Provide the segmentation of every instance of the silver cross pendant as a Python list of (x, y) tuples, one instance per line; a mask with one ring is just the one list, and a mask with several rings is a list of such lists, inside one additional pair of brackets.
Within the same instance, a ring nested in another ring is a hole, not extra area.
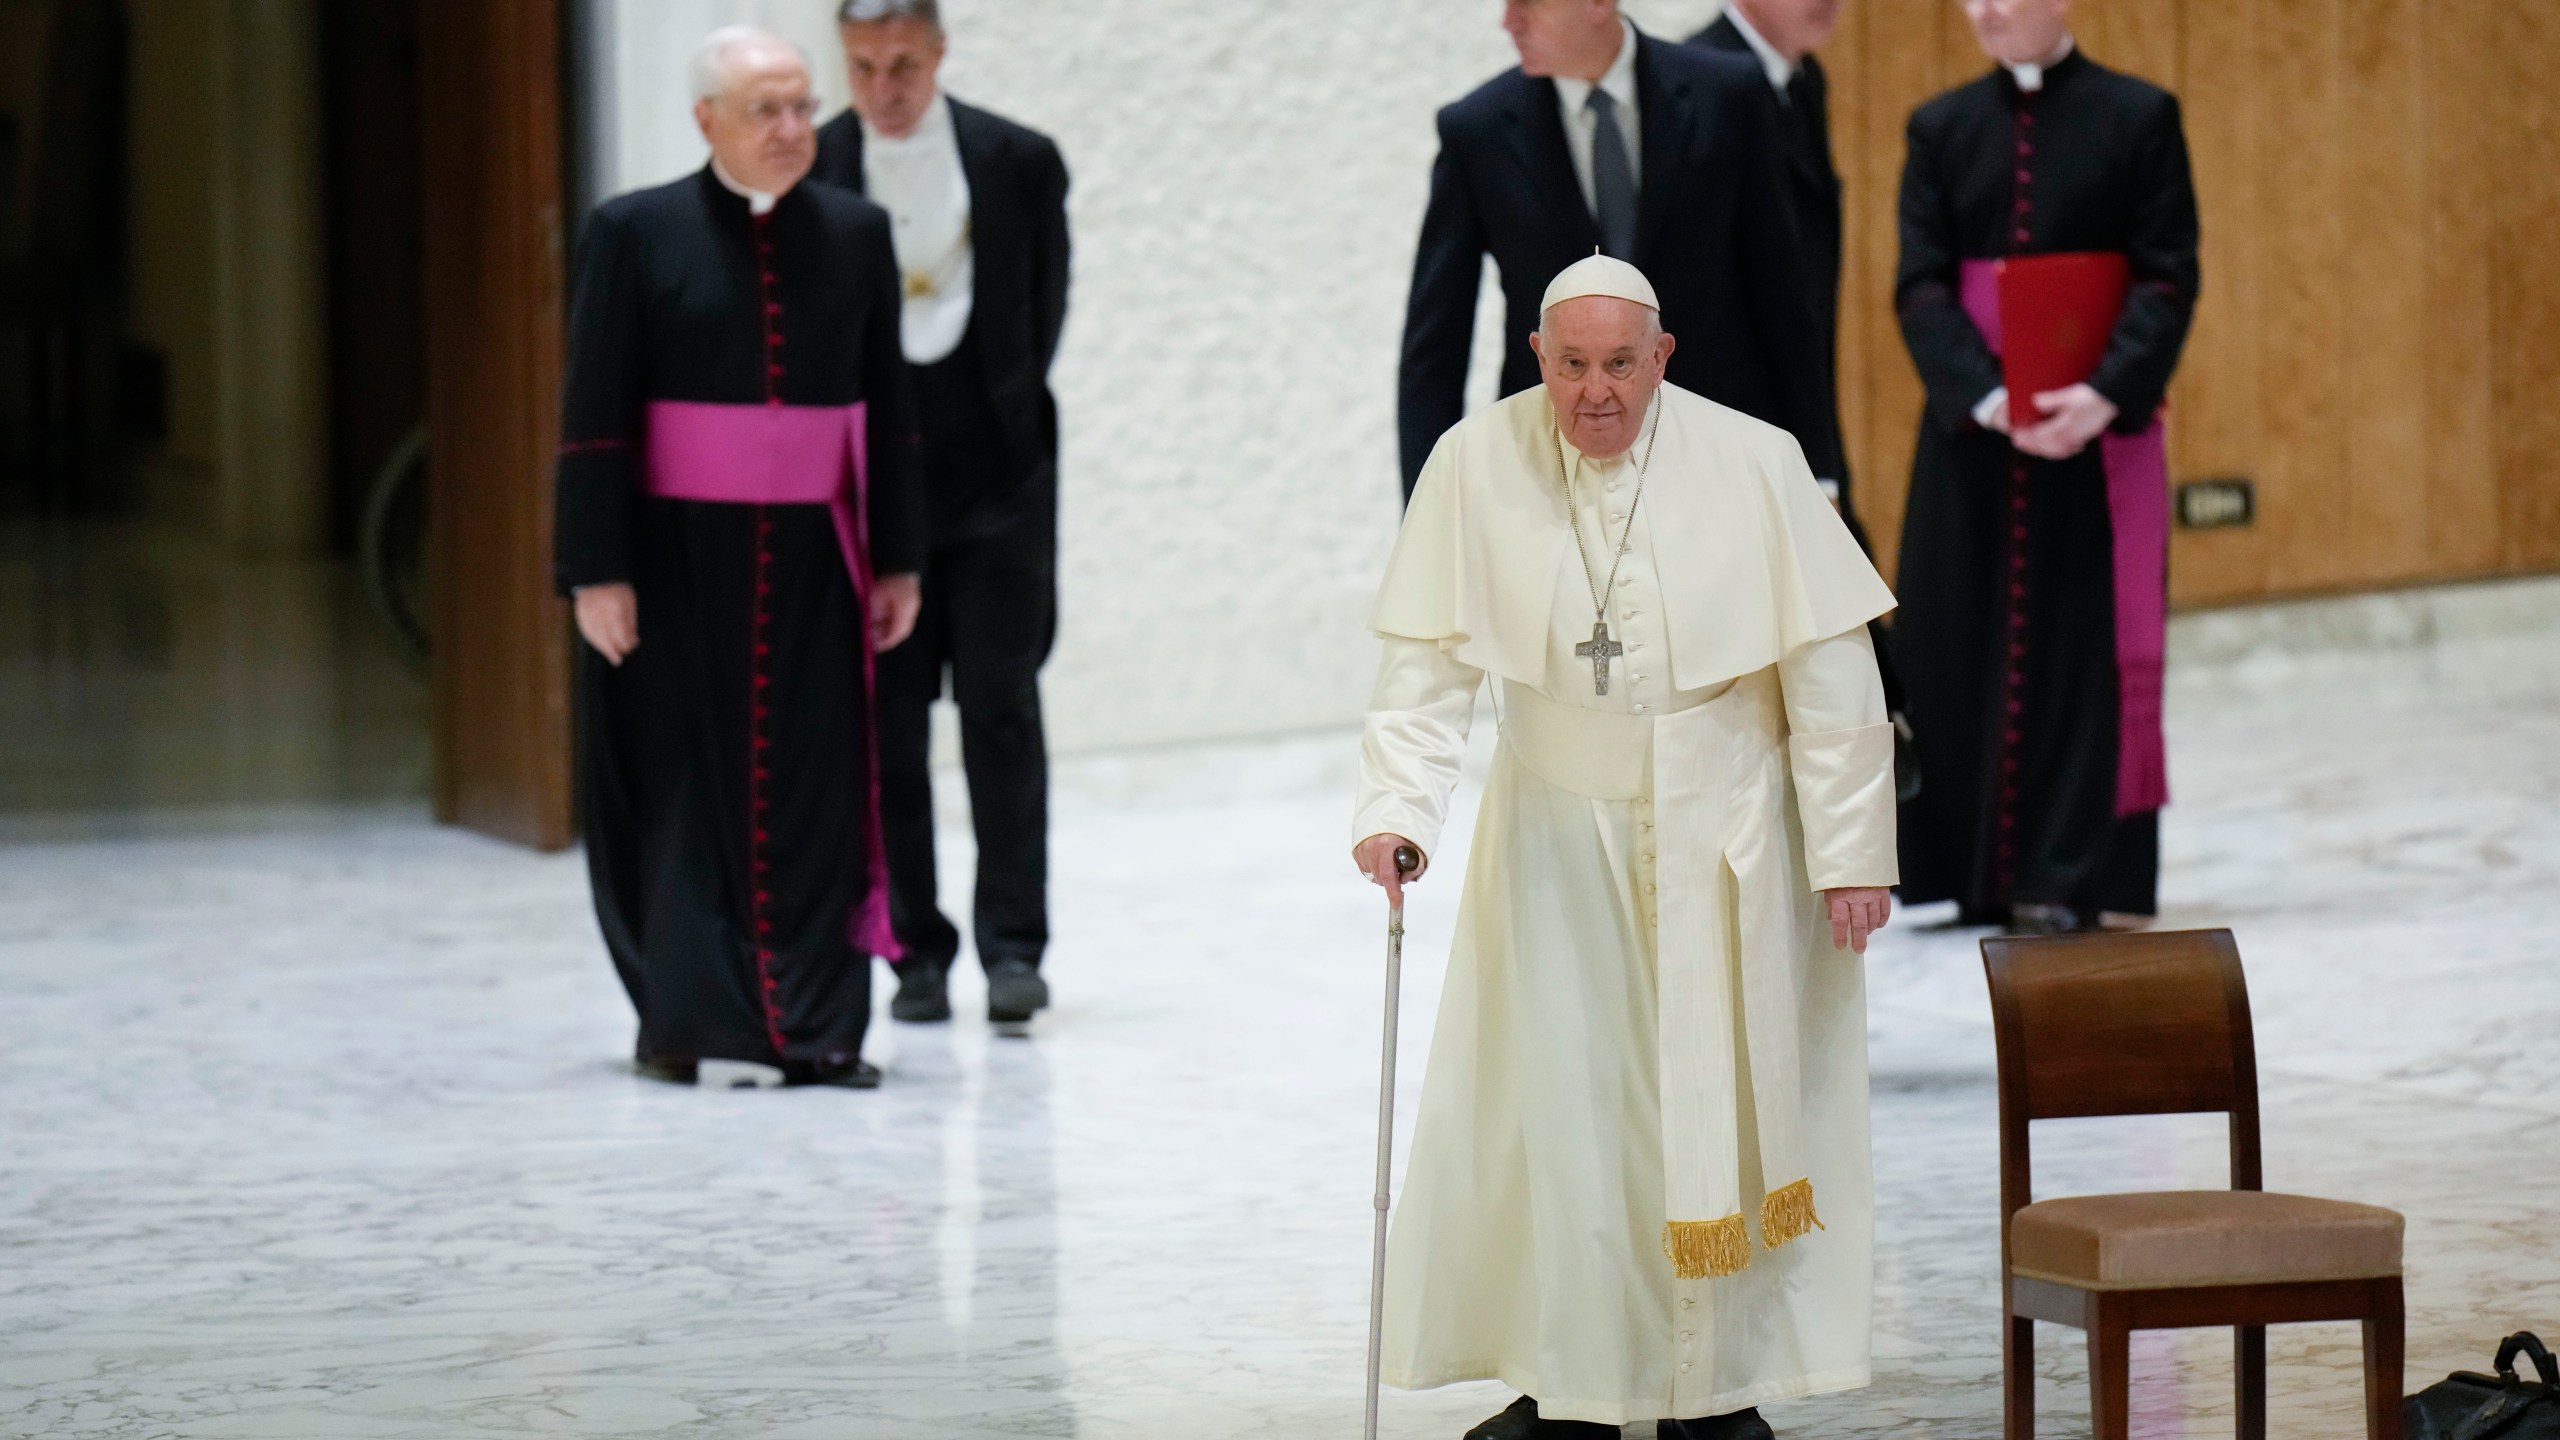
[(1595, 695), (1606, 696), (1609, 692), (1609, 664), (1612, 659), (1624, 654), (1624, 646), (1611, 638), (1605, 620), (1595, 620), (1591, 639), (1574, 647), (1575, 656), (1592, 660)]

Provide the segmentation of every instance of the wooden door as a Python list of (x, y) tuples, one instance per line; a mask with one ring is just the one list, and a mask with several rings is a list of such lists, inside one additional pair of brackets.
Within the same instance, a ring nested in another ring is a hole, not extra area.
[(427, 379), (434, 529), (430, 550), (434, 660), (435, 811), (441, 820), (544, 849), (572, 841), (568, 621), (551, 585), (551, 484), (562, 366), (564, 236), (559, 0), (430, 0), (419, 8), (426, 217)]

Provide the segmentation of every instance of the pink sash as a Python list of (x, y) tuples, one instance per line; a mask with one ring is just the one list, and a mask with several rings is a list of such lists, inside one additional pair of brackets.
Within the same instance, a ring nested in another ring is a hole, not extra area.
[[(2111, 524), (2116, 666), (2119, 685), (2119, 745), (2115, 809), (2120, 817), (2162, 808), (2169, 801), (2163, 727), (2169, 510), (2164, 417), (2156, 413), (2144, 430), (2129, 436), (2108, 431), (2099, 440)], [(1962, 265), (1962, 301), (1995, 355), (2001, 351), (2002, 336), (1995, 260), (1970, 260)], [(2032, 397), (2012, 396), (2013, 413), (2033, 414)]]
[(723, 503), (825, 504), (830, 512), (856, 596), (866, 700), (872, 723), (866, 727), (867, 809), (867, 889), (848, 926), (848, 939), (859, 950), (894, 962), (904, 956), (891, 924), (877, 743), (876, 663), (867, 616), (873, 578), (868, 555), (866, 404), (832, 407), (655, 401), (648, 407), (647, 490), (659, 497)]

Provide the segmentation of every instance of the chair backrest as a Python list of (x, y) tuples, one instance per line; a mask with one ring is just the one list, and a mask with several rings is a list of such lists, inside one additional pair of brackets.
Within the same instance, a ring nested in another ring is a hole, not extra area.
[(2035, 1119), (2177, 1113), (2226, 1113), (2230, 1120), (2232, 1187), (2251, 1191), (2261, 1186), (2257, 1087), (2253, 1036), (2242, 965), (2230, 931), (2209, 931), (1990, 938), (1981, 942), (1992, 1003), (1999, 1074), (2004, 1222), (2032, 1199), (2028, 1123)]

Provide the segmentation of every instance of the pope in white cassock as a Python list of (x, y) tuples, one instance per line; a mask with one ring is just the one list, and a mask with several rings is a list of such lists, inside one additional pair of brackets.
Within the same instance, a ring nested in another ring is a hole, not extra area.
[(1652, 285), (1632, 265), (1596, 256), (1564, 270), (1545, 294), (1536, 346), (1544, 383), (1475, 413), (1443, 435), (1420, 477), (1371, 621), (1385, 651), (1366, 726), (1354, 856), (1371, 880), (1398, 892), (1394, 848), (1436, 849), (1480, 689), (1490, 679), (1501, 742), (1486, 785), (1388, 1264), (1385, 1378), (1404, 1389), (1497, 1378), (1524, 1394), (1468, 1440), (1606, 1435), (1650, 1417), (1668, 1437), (1767, 1438), (1759, 1403), (1864, 1385), (1869, 1377), (1872, 1215), (1862, 954), (1897, 878), (1892, 737), (1866, 624), (1894, 604), (1784, 431), (1662, 382), (1675, 339), (1662, 331)]

